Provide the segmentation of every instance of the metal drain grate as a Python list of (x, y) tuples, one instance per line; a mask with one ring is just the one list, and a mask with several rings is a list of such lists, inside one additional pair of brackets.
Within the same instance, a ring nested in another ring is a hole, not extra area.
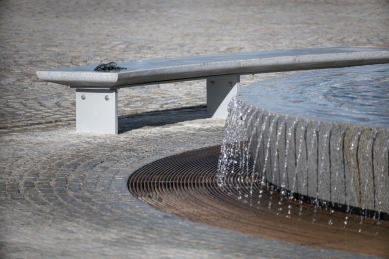
[(214, 146), (184, 153), (161, 159), (143, 167), (130, 176), (128, 183), (129, 191), (141, 201), (154, 207), (161, 211), (175, 215), (181, 218), (217, 227), (260, 237), (300, 244), (382, 256), (389, 256), (389, 223), (385, 221), (375, 221), (370, 219), (335, 211), (314, 208), (312, 204), (302, 203), (295, 199), (288, 199), (276, 191), (261, 185), (259, 179), (239, 176), (239, 171), (250, 170), (253, 164), (249, 163), (249, 168), (235, 168), (236, 175), (227, 180), (227, 188), (221, 189), (215, 181), (220, 150), (220, 146)]

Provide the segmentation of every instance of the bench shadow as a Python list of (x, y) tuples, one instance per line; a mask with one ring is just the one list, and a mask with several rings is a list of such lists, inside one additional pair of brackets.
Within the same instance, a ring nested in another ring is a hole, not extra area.
[(192, 106), (188, 107), (178, 108), (156, 111), (147, 112), (138, 114), (134, 114), (124, 115), (118, 116), (118, 132), (119, 134), (136, 129), (147, 127), (163, 126), (165, 125), (178, 123), (180, 122), (207, 118), (207, 105), (201, 105), (199, 106)]

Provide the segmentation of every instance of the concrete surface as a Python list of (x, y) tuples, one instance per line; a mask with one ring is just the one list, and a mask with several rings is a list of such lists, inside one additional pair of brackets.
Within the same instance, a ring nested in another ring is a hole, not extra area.
[(45, 81), (57, 83), (75, 87), (94, 87), (117, 88), (140, 84), (161, 83), (165, 83), (174, 80), (182, 80), (206, 78), (210, 76), (216, 76), (230, 74), (245, 75), (245, 74), (277, 72), (331, 68), (349, 66), (354, 66), (389, 63), (389, 48), (352, 48), (316, 48), (289, 50), (282, 50), (225, 54), (149, 60), (142, 60), (118, 63), (118, 66), (126, 68), (120, 71), (102, 72), (93, 71), (98, 64), (83, 66), (62, 68), (45, 71), (37, 71), (38, 78)]

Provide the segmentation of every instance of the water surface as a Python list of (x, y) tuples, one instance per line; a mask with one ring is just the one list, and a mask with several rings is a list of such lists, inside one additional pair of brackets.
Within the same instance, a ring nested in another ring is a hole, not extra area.
[(306, 118), (315, 120), (355, 124), (364, 126), (389, 128), (389, 64), (376, 65), (318, 70), (273, 79), (260, 82), (244, 88), (238, 94), (239, 98), (248, 104), (259, 108), (277, 113)]

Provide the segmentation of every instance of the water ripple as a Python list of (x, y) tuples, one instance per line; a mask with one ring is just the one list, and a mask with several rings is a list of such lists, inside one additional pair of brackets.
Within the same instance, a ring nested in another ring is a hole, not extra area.
[(389, 128), (389, 64), (383, 64), (379, 65), (373, 65), (354, 67), (318, 70), (273, 79), (260, 82), (244, 88), (239, 92), (238, 96), (247, 103), (273, 112), (323, 121), (350, 123), (364, 126)]

